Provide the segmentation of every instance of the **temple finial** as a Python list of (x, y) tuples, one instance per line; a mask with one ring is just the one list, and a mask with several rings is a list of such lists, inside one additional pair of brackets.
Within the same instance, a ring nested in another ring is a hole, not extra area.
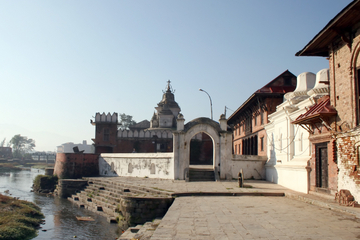
[(164, 93), (169, 92), (173, 93), (176, 92), (172, 89), (171, 85), (171, 81), (169, 80), (167, 81), (167, 85), (165, 91), (165, 92), (163, 90), (163, 94)]
[(171, 84), (170, 86), (171, 81), (169, 80), (166, 82), (168, 83), (167, 87), (167, 91), (170, 91), (171, 89)]

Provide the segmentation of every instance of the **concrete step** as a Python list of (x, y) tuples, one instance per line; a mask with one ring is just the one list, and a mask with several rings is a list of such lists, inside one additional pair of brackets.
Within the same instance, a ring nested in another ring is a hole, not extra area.
[(215, 175), (213, 170), (211, 169), (198, 169), (200, 168), (192, 169), (190, 167), (189, 174), (189, 181), (215, 181)]

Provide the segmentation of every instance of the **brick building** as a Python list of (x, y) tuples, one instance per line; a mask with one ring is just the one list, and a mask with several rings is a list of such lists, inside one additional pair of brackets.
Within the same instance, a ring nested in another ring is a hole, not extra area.
[(95, 139), (92, 139), (95, 146), (95, 153), (130, 153), (134, 151), (143, 153), (160, 152), (172, 152), (173, 148), (172, 131), (176, 129), (176, 118), (181, 110), (175, 99), (174, 92), (170, 84), (169, 80), (161, 100), (157, 105), (156, 109), (150, 122), (146, 120), (131, 126), (127, 129), (119, 129), (118, 115), (117, 113), (109, 114), (101, 113), (96, 113), (95, 120), (90, 123), (95, 126)]
[(276, 106), (283, 102), (283, 97), (286, 92), (294, 91), (296, 84), (296, 76), (287, 70), (281, 74), (263, 87), (252, 94), (228, 119), (228, 123), (233, 129), (233, 154), (238, 155), (248, 155), (267, 156), (267, 150), (266, 145), (267, 139), (264, 127), (268, 122), (268, 115), (276, 111)]
[[(321, 120), (324, 115), (318, 114), (317, 120), (313, 122), (308, 121), (306, 122), (300, 120), (298, 123), (305, 123), (310, 127), (313, 152), (313, 156), (310, 167), (312, 172), (313, 179), (312, 186), (319, 188), (324, 184), (333, 189), (348, 189), (354, 196), (358, 202), (360, 198), (360, 168), (359, 164), (360, 134), (360, 104), (359, 100), (360, 92), (360, 60), (359, 56), (360, 50), (360, 0), (355, 0), (348, 5), (331, 20), (303, 49), (296, 53), (296, 56), (318, 56), (325, 57), (329, 60), (330, 76), (330, 91), (329, 100), (324, 99), (323, 104), (335, 107), (338, 114), (323, 121)], [(328, 170), (328, 183), (324, 179), (318, 177), (322, 172)], [(328, 165), (332, 169), (322, 169), (321, 165)], [(328, 155), (326, 164), (326, 160), (321, 160), (324, 154)], [(317, 107), (321, 107), (319, 102)], [(307, 120), (305, 115), (303, 120)]]

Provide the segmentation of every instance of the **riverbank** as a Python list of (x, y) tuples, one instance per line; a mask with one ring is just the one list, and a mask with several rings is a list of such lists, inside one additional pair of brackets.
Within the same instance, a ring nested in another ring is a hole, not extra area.
[(12, 163), (0, 163), (0, 172), (7, 172), (12, 170), (19, 171), (21, 170), (21, 167), (18, 166), (18, 164)]
[(37, 229), (43, 221), (44, 215), (41, 213), (40, 208), (33, 203), (24, 200), (20, 200), (16, 198), (11, 197), (0, 194), (0, 239), (8, 240), (27, 239), (33, 239), (36, 235)]
[(43, 163), (36, 163), (38, 162), (33, 163), (29, 163), (21, 164), (17, 162), (3, 162), (5, 163), (0, 163), (0, 172), (17, 171), (19, 171), (23, 169), (24, 168), (30, 168), (43, 169), (47, 168), (54, 167), (54, 163), (47, 163), (49, 164)]

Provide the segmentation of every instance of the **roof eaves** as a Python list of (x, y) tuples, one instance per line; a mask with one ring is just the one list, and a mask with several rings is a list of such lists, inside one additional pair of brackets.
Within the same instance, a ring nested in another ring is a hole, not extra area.
[[(331, 19), (325, 27), (316, 35), (315, 36), (304, 48), (296, 53), (295, 56), (318, 56), (327, 57), (328, 55), (329, 54), (324, 54), (323, 50), (318, 52), (322, 54), (319, 54), (318, 55), (307, 53), (309, 54), (305, 54), (306, 52), (313, 43), (324, 35), (324, 33), (330, 29), (335, 23), (351, 9), (354, 5), (360, 1), (360, 0), (354, 0), (354, 1), (350, 3), (332, 19)], [(327, 39), (328, 42), (333, 40), (331, 39)]]

